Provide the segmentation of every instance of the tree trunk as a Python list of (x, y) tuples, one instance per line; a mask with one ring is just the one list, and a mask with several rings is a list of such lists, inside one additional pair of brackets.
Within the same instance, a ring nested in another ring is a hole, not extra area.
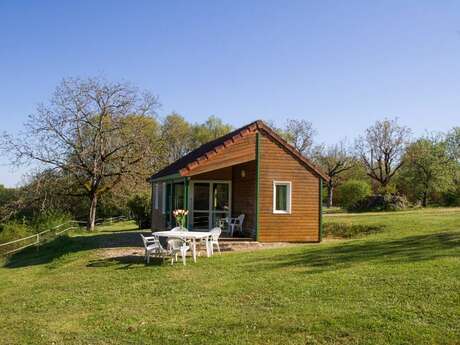
[(380, 182), (380, 187), (378, 189), (378, 193), (386, 194), (387, 193), (387, 189), (389, 182), (389, 181), (385, 179)]
[(427, 200), (428, 192), (426, 191), (423, 192), (422, 206), (425, 207), (427, 206)]
[(89, 215), (87, 223), (87, 230), (90, 231), (94, 231), (95, 225), (96, 215), (97, 199), (97, 195), (95, 194), (93, 195), (91, 195), (90, 199), (91, 201), (90, 206)]
[(332, 207), (333, 203), (333, 186), (330, 184), (328, 184), (328, 193), (327, 206), (328, 208)]

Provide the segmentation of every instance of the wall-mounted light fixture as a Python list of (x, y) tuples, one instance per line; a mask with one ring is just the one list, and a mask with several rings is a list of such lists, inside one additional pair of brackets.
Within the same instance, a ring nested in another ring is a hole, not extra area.
[(241, 177), (244, 178), (246, 177), (246, 172), (243, 168), (241, 171)]

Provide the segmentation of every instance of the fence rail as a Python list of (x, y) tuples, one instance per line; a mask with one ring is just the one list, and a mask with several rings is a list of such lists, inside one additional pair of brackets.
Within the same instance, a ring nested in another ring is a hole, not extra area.
[[(51, 228), (29, 236), (4, 243), (0, 243), (0, 256), (6, 256), (17, 252), (29, 247), (36, 246), (39, 248), (39, 246), (47, 241), (55, 238), (71, 230), (79, 229), (81, 224), (87, 224), (83, 221), (71, 220)], [(119, 217), (102, 218), (96, 219), (96, 225), (109, 224), (115, 223), (124, 220), (128, 220), (128, 218), (124, 216), (117, 216)]]

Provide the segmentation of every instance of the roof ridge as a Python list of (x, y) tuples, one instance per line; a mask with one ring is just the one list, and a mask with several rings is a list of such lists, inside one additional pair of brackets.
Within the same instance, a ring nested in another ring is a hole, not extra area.
[[(318, 167), (307, 158), (302, 155), (298, 150), (278, 134), (262, 120), (259, 119), (246, 125), (236, 129), (222, 136), (203, 144), (151, 176), (148, 181), (176, 173), (184, 173), (199, 165), (202, 161), (207, 160), (212, 156), (216, 154), (226, 147), (232, 145), (248, 134), (257, 130), (261, 130), (267, 133), (272, 138), (277, 141), (287, 149), (292, 154), (325, 180), (329, 179)], [(249, 130), (246, 134), (242, 134), (245, 130)]]

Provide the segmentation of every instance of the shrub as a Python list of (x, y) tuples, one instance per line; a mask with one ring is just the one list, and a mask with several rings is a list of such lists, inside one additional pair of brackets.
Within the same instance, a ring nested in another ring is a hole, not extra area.
[(408, 207), (408, 202), (405, 196), (401, 196), (396, 194), (376, 194), (365, 198), (360, 200), (353, 205), (347, 210), (355, 212), (380, 211), (395, 211), (404, 209)]
[[(69, 215), (55, 211), (48, 212), (44, 212), (32, 219), (28, 220), (25, 217), (22, 222), (18, 221), (10, 221), (0, 225), (0, 243), (10, 242), (19, 239), (25, 238), (48, 229), (52, 229), (58, 225), (65, 223), (71, 219)], [(5, 253), (12, 250), (32, 243), (36, 241), (35, 237), (23, 241), (17, 242), (13, 244), (1, 247), (0, 248), (0, 253)], [(41, 242), (46, 239), (54, 238), (54, 232), (48, 232), (40, 237)]]
[(145, 228), (149, 228), (151, 224), (150, 213), (150, 199), (148, 193), (143, 193), (139, 194), (136, 194), (128, 200), (128, 206), (136, 222), (140, 229)]
[(24, 223), (13, 221), (11, 221), (0, 225), (0, 243), (3, 243), (11, 241), (32, 235), (34, 233), (31, 228)]
[(342, 206), (349, 210), (357, 203), (370, 195), (371, 195), (371, 186), (367, 182), (359, 180), (349, 180), (343, 184), (340, 188), (341, 197), (342, 201)]
[(443, 193), (441, 201), (444, 206), (460, 206), (460, 187), (457, 186), (456, 190), (446, 191), (448, 192)]
[(326, 223), (323, 228), (325, 237), (336, 238), (353, 238), (363, 236), (382, 231), (384, 230), (384, 225), (369, 225), (357, 224), (335, 223)]
[(41, 213), (30, 221), (31, 226), (35, 232), (40, 232), (48, 229), (52, 229), (57, 226), (65, 223), (73, 219), (69, 214), (54, 210), (51, 211), (46, 211)]

